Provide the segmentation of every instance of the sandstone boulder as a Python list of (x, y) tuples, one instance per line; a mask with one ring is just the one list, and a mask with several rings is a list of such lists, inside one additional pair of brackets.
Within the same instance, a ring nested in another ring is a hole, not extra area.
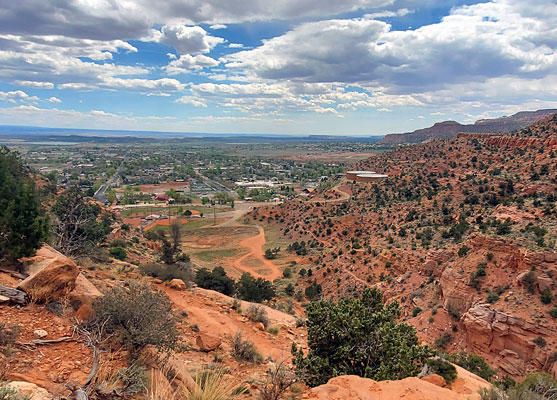
[(169, 287), (176, 290), (186, 290), (186, 284), (180, 279), (172, 279), (169, 283)]
[(79, 269), (75, 263), (66, 257), (44, 258), (39, 256), (31, 265), (31, 269), (37, 271), (18, 284), (17, 288), (27, 293), (35, 301), (43, 302), (61, 300), (65, 298), (75, 287), (76, 279), (79, 273)]
[(197, 336), (196, 343), (200, 350), (204, 352), (208, 352), (213, 351), (220, 347), (223, 341), (218, 336), (209, 334), (204, 332), (200, 332)]
[(431, 374), (433, 375), (428, 375), (421, 378), (421, 379), (425, 381), (433, 384), (440, 387), (445, 387), (447, 384), (445, 380), (442, 376), (435, 374)]
[(537, 278), (537, 283), (540, 291), (549, 290), (553, 290), (554, 288), (554, 283), (552, 278), (551, 278), (546, 274), (540, 274)]
[(29, 400), (52, 400), (53, 398), (47, 390), (36, 385), (32, 383), (20, 381), (15, 381), (7, 384), (7, 387), (12, 389), (24, 396), (27, 396)]
[(82, 306), (86, 304), (91, 306), (94, 300), (99, 297), (103, 296), (101, 292), (81, 273), (79, 273), (75, 281), (75, 288), (69, 293), (68, 298), (69, 301), (74, 310), (78, 310)]

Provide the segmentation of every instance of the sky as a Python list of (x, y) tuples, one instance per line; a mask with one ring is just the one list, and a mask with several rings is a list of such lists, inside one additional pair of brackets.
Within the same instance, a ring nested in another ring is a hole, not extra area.
[(557, 0), (196, 0), (1, 0), (0, 19), (0, 125), (219, 133), (376, 135), (415, 130), (446, 119), (470, 124), (478, 119), (509, 115), (518, 111), (557, 108)]

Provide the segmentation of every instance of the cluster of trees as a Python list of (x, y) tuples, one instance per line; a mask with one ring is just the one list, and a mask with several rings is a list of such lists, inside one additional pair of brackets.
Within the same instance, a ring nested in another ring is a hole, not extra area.
[(205, 268), (201, 268), (196, 272), (195, 283), (201, 288), (213, 290), (223, 293), (230, 296), (236, 296), (247, 301), (259, 303), (270, 300), (277, 295), (275, 289), (271, 282), (262, 278), (254, 278), (250, 273), (244, 273), (237, 282), (228, 277), (226, 273), (222, 267), (216, 267), (211, 271)]
[(308, 251), (306, 246), (306, 242), (305, 241), (297, 242), (297, 241), (293, 243), (289, 245), (288, 244), (287, 250), (290, 252), (294, 252), (298, 255), (306, 255)]

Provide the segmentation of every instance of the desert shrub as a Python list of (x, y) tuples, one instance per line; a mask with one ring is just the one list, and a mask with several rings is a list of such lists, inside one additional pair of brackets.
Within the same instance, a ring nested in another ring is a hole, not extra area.
[(444, 333), (436, 339), (434, 343), (436, 347), (443, 349), (445, 349), (447, 345), (451, 342), (452, 338), (452, 336), (450, 333), (446, 332)]
[(464, 245), (463, 246), (459, 248), (458, 252), (458, 256), (461, 257), (465, 257), (469, 251), (471, 249), (468, 246)]
[(253, 305), (253, 304), (248, 308), (247, 315), (248, 317), (251, 321), (256, 322), (260, 322), (264, 325), (265, 329), (269, 324), (269, 320), (268, 315), (264, 307), (259, 305)]
[(274, 325), (275, 326), (269, 326), (267, 329), (267, 330), (270, 334), (274, 336), (278, 335), (279, 331), (280, 331), (279, 327)]
[(0, 385), (0, 400), (31, 400), (30, 396), (20, 394), (19, 392), (11, 388), (10, 388), (5, 385)]
[(200, 287), (205, 289), (214, 290), (223, 293), (227, 295), (233, 295), (235, 291), (235, 284), (234, 280), (228, 277), (225, 271), (222, 267), (216, 267), (211, 271), (205, 268), (202, 268), (197, 271), (195, 277), (195, 283)]
[(288, 389), (297, 381), (295, 373), (286, 367), (283, 363), (279, 363), (270, 368), (267, 372), (265, 380), (260, 390), (260, 400), (280, 400), (285, 394)]
[(485, 389), (480, 391), (480, 396), (482, 400), (554, 400), (557, 392), (557, 381), (552, 378), (551, 375), (544, 373), (534, 373), (527, 376), (525, 380), (505, 390), (492, 388), (487, 390)]
[(547, 343), (543, 337), (539, 336), (537, 338), (532, 341), (539, 347), (544, 347), (548, 344)]
[(228, 400), (245, 392), (246, 392), (247, 388), (243, 386), (237, 386), (229, 379), (225, 378), (226, 370), (221, 368), (218, 369), (204, 370), (197, 374), (194, 378), (196, 384), (194, 389), (190, 390), (186, 387), (182, 387), (182, 396), (177, 397), (183, 400)]
[(553, 308), (555, 309), (551, 309), (549, 312), (550, 316), (553, 318), (557, 318), (557, 308)]
[(179, 347), (179, 332), (177, 326), (177, 320), (172, 311), (172, 304), (164, 293), (154, 290), (148, 286), (133, 283), (128, 288), (120, 287), (115, 287), (102, 297), (95, 300), (93, 307), (95, 312), (94, 325), (103, 325), (107, 333), (115, 333), (122, 344), (126, 346), (130, 351), (134, 352), (149, 344), (155, 346), (160, 351), (170, 351)]
[(20, 333), (20, 326), (15, 324), (8, 326), (3, 323), (0, 323), (0, 346), (12, 345), (16, 342), (19, 337)]
[(533, 271), (529, 271), (524, 277), (522, 282), (529, 293), (533, 294), (535, 292), (536, 278), (535, 274)]
[(552, 295), (549, 289), (548, 290), (547, 288), (543, 290), (541, 294), (541, 300), (543, 304), (550, 304), (552, 301)]
[(459, 312), (454, 306), (450, 305), (447, 307), (447, 311), (448, 313), (454, 320), (459, 321), (461, 317), (460, 313)]
[(313, 301), (320, 300), (322, 296), (322, 286), (315, 281), (312, 284), (307, 287), (306, 288), (304, 292), (305, 296), (311, 301)]
[(117, 259), (122, 261), (126, 259), (127, 258), (127, 254), (124, 248), (120, 247), (116, 247), (109, 250), (109, 254), (113, 257)]
[(478, 355), (469, 353), (464, 351), (456, 354), (447, 355), (448, 360), (479, 376), (487, 381), (491, 380), (495, 373), (495, 372), (487, 363), (484, 358)]
[(490, 303), (494, 303), (498, 301), (499, 299), (499, 295), (495, 293), (491, 292), (490, 291), (487, 297), (487, 302)]
[(415, 307), (412, 312), (412, 316), (415, 317), (422, 312), (422, 309), (419, 307)]
[(173, 279), (181, 279), (184, 283), (188, 284), (193, 281), (194, 275), (193, 271), (189, 263), (178, 263), (169, 265), (167, 264), (160, 264), (152, 263), (140, 266), (140, 272), (145, 275), (153, 277), (158, 278), (164, 281), (169, 281)]
[(448, 384), (450, 384), (455, 380), (457, 376), (457, 371), (455, 367), (449, 362), (442, 359), (431, 359), (426, 361), (426, 363), (432, 372), (443, 377)]
[(121, 382), (123, 391), (128, 396), (134, 396), (144, 391), (148, 386), (149, 379), (146, 368), (138, 361), (133, 361), (128, 367), (118, 370), (116, 374), (117, 378)]
[(237, 284), (237, 294), (241, 299), (252, 302), (262, 302), (265, 300), (269, 300), (275, 296), (275, 289), (270, 281), (262, 278), (254, 278), (250, 273), (243, 273)]
[(375, 289), (365, 288), (361, 298), (344, 298), (335, 303), (329, 300), (323, 300), (310, 303), (307, 308), (308, 352), (306, 357), (301, 349), (292, 348), (294, 363), (304, 380), (312, 387), (325, 383), (333, 376), (352, 374), (377, 380), (400, 379), (418, 374), (424, 362), (433, 352), (426, 346), (420, 346), (415, 329), (407, 324), (397, 322), (401, 312), (398, 303), (383, 304), (383, 294)]
[(231, 353), (234, 358), (240, 361), (246, 361), (258, 364), (263, 362), (263, 357), (258, 351), (252, 342), (243, 339), (241, 332), (238, 332), (235, 336), (232, 343), (232, 349)]

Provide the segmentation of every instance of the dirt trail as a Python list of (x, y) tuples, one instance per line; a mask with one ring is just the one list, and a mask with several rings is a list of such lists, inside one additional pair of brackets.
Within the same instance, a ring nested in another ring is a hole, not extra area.
[[(234, 311), (223, 312), (223, 308), (232, 302), (232, 298), (223, 297), (218, 299), (219, 294), (211, 295), (211, 291), (198, 290), (190, 291), (177, 291), (169, 288), (165, 285), (156, 285), (159, 289), (164, 291), (177, 308), (186, 311), (188, 315), (188, 323), (191, 325), (195, 324), (203, 332), (218, 336), (228, 342), (238, 332), (242, 332), (244, 338), (254, 343), (259, 351), (265, 356), (269, 356), (276, 360), (287, 360), (291, 359), (290, 346), (296, 336), (288, 333), (287, 328), (294, 332), (295, 319), (291, 316), (284, 315), (276, 310), (271, 310), (266, 307), (271, 323), (280, 327), (284, 325), (285, 329), (281, 329), (279, 335), (275, 336), (254, 327), (255, 324), (249, 321), (244, 317)], [(251, 303), (243, 302), (242, 309), (247, 310)]]
[[(261, 226), (257, 226), (259, 232), (258, 235), (247, 238), (240, 242), (240, 246), (247, 248), (250, 252), (238, 258), (234, 262), (234, 266), (241, 271), (247, 272), (258, 278), (263, 278), (272, 281), (283, 275), (280, 267), (264, 257), (263, 247), (266, 242), (264, 230)], [(243, 262), (251, 256), (263, 263), (263, 266), (255, 268), (243, 265)], [(261, 274), (256, 272), (255, 269), (267, 269), (272, 272), (269, 274)]]
[(340, 195), (340, 197), (339, 198), (329, 199), (311, 199), (310, 202), (313, 203), (328, 203), (343, 202), (348, 200), (352, 197), (351, 196), (350, 194), (340, 189), (340, 186), (336, 186), (332, 188), (332, 190)]

